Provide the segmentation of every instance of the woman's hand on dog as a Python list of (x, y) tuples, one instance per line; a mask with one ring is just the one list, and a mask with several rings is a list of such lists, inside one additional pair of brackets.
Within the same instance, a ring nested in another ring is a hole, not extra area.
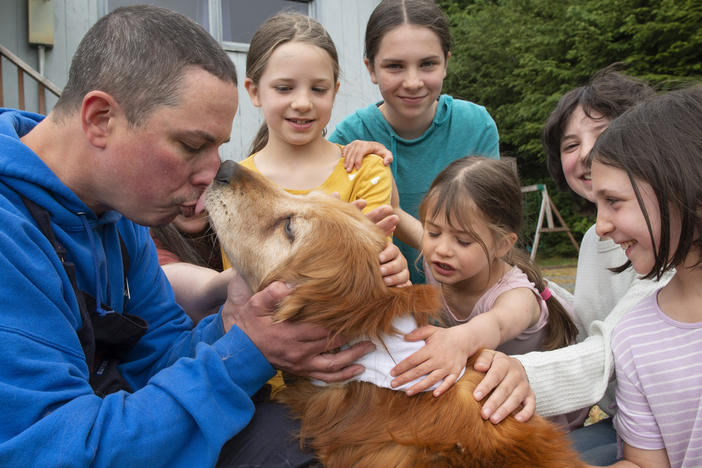
[(515, 415), (516, 419), (523, 422), (528, 421), (533, 415), (535, 411), (535, 396), (529, 384), (526, 373), (520, 361), (505, 354), (497, 351), (485, 349), (479, 355), (474, 364), (474, 369), (487, 374), (474, 390), (474, 397), (479, 401), (486, 395), (492, 393), (483, 406), (481, 414), (484, 419), (488, 419), (494, 423), (498, 423), (517, 409), (521, 408)]
[(352, 363), (375, 348), (371, 342), (365, 341), (337, 353), (328, 353), (346, 343), (342, 336), (329, 341), (329, 331), (319, 326), (289, 321), (274, 322), (273, 314), (278, 303), (290, 294), (294, 289), (281, 282), (275, 282), (252, 296), (244, 281), (238, 274), (228, 285), (228, 297), (222, 309), (222, 321), (227, 332), (234, 324), (245, 333), (274, 367), (294, 374), (329, 382), (344, 381), (364, 371), (363, 366)]

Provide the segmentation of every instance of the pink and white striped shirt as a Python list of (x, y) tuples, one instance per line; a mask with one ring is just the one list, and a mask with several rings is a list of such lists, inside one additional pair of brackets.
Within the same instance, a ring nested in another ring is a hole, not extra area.
[(612, 335), (612, 344), (617, 378), (616, 399), (618, 411), (613, 422), (620, 438), (633, 447), (649, 450), (666, 449), (672, 467), (702, 467), (702, 322), (686, 323), (676, 321), (664, 314), (657, 304), (657, 292), (642, 301), (620, 320)]

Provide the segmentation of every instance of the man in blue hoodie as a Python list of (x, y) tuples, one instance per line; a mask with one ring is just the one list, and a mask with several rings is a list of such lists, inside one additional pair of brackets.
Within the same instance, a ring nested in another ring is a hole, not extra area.
[[(280, 408), (270, 403), (256, 407), (251, 399), (278, 368), (328, 381), (347, 379), (363, 369), (349, 364), (368, 351), (368, 342), (332, 356), (324, 351), (340, 343), (327, 343), (325, 330), (305, 325), (271, 322), (271, 310), (290, 290), (279, 282), (251, 297), (240, 280), (229, 285), (229, 296), (219, 313), (202, 320), (196, 328), (176, 303), (171, 289), (158, 264), (156, 251), (145, 226), (169, 223), (177, 214), (193, 215), (197, 200), (215, 175), (219, 165), (218, 147), (228, 140), (237, 106), (236, 72), (229, 58), (208, 33), (187, 18), (157, 7), (121, 8), (99, 20), (82, 40), (72, 62), (68, 83), (53, 111), (46, 117), (22, 111), (0, 110), (0, 460), (0, 466), (214, 466), (217, 462), (256, 463), (267, 466), (297, 466), (310, 462), (286, 436), (290, 426)], [(267, 453), (250, 453), (261, 442), (271, 443)]]

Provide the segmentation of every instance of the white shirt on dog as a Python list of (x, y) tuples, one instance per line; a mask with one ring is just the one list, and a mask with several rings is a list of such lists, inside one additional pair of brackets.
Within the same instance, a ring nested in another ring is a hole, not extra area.
[[(382, 340), (370, 340), (376, 345), (376, 349), (354, 362), (365, 366), (364, 372), (346, 381), (346, 382), (355, 380), (368, 382), (380, 387), (383, 387), (398, 391), (405, 391), (425, 377), (420, 377), (401, 386), (393, 388), (390, 384), (393, 378), (390, 374), (391, 369), (403, 360), (420, 349), (425, 345), (425, 341), (406, 341), (403, 336), (419, 327), (412, 315), (394, 318), (393, 325), (401, 334), (384, 335)], [(359, 338), (348, 343), (348, 347), (357, 342), (367, 340), (367, 338)], [(324, 386), (329, 384), (318, 380), (311, 380), (316, 385)], [(440, 381), (424, 391), (431, 391), (438, 387)], [(464, 368), (457, 380), (463, 376)]]

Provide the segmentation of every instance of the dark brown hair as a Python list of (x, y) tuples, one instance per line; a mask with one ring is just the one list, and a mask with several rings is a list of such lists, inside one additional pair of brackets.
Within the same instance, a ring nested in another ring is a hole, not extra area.
[(77, 110), (88, 91), (101, 90), (113, 96), (123, 108), (129, 123), (137, 127), (155, 107), (162, 105), (178, 105), (183, 74), (191, 67), (199, 67), (225, 81), (237, 84), (236, 69), (227, 54), (212, 36), (199, 25), (185, 16), (167, 9), (148, 5), (118, 8), (99, 19), (83, 37), (73, 57), (69, 72), (68, 81), (54, 109), (59, 119)]
[[(328, 53), (332, 62), (335, 84), (339, 78), (339, 67), (338, 54), (330, 35), (318, 21), (300, 13), (284, 11), (273, 16), (261, 25), (252, 38), (246, 60), (246, 75), (254, 84), (258, 83), (265, 70), (270, 57), (277, 47), (288, 42), (305, 42), (319, 47)], [(251, 145), (250, 154), (258, 152), (268, 143), (268, 127), (264, 121)]]
[[(702, 134), (702, 84), (669, 92), (636, 106), (615, 119), (599, 137), (590, 155), (589, 163), (594, 161), (621, 169), (627, 173), (646, 221), (654, 250), (655, 264), (644, 278), (660, 278), (667, 271), (683, 264), (691, 250), (702, 248)], [(660, 213), (660, 244), (656, 246), (649, 214), (645, 210), (639, 187), (640, 182), (648, 183), (656, 196)], [(681, 232), (675, 252), (670, 251), (672, 241), (670, 227), (671, 211), (680, 216)], [(629, 261), (614, 271), (622, 271), (630, 265)], [(699, 267), (699, 260), (693, 267)]]
[(151, 236), (160, 242), (162, 248), (174, 254), (183, 262), (214, 269), (218, 271), (222, 271), (222, 258), (219, 243), (215, 234), (211, 227), (208, 226), (203, 232), (192, 234), (186, 234), (181, 231), (172, 223), (162, 226), (155, 226), (150, 228)]
[(586, 116), (593, 119), (593, 114), (611, 121), (636, 104), (654, 96), (656, 91), (644, 82), (636, 78), (628, 76), (619, 72), (620, 64), (615, 63), (597, 72), (586, 85), (574, 89), (563, 95), (545, 123), (542, 135), (542, 142), (546, 158), (547, 168), (552, 178), (560, 190), (572, 193), (580, 208), (584, 210), (591, 207), (591, 203), (583, 199), (571, 190), (564, 176), (561, 160), (561, 142), (565, 128), (572, 114), (577, 107), (581, 106)]
[[(473, 205), (479, 211), (496, 239), (510, 233), (519, 234), (523, 219), (521, 185), (513, 163), (507, 160), (495, 160), (483, 157), (473, 156), (459, 159), (451, 163), (436, 177), (420, 205), (419, 212), (421, 222), (434, 218), (440, 213), (444, 214), (448, 224), (470, 234), (481, 246), (485, 254), (489, 259), (489, 252), (484, 241), (477, 236), (466, 213), (470, 213)], [(549, 317), (546, 332), (542, 346), (543, 350), (555, 349), (573, 343), (577, 334), (577, 328), (559, 300), (552, 295), (546, 302), (549, 312)], [(547, 285), (538, 268), (524, 252), (514, 246), (503, 259), (507, 263), (520, 268), (535, 285), (539, 292), (543, 292)]]
[(365, 55), (372, 68), (383, 37), (391, 30), (404, 24), (426, 27), (435, 33), (439, 38), (445, 59), (451, 49), (452, 43), (448, 19), (442, 11), (433, 0), (383, 0), (374, 9), (367, 23), (365, 35)]

